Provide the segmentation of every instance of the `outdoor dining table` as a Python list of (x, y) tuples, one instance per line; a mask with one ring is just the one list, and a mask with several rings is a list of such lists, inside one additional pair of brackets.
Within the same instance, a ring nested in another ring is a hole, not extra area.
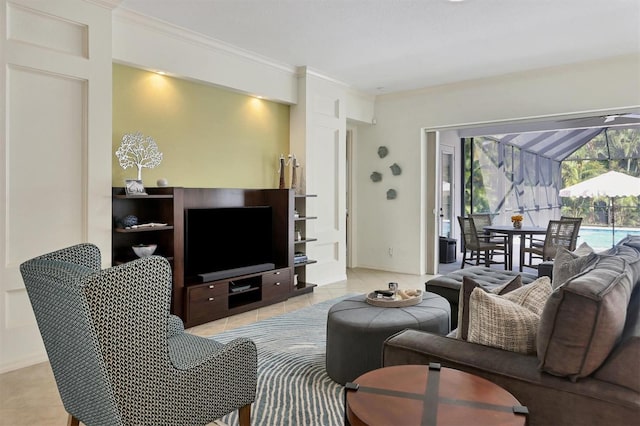
[(516, 228), (511, 225), (490, 225), (482, 227), (486, 233), (492, 233), (502, 234), (507, 236), (508, 253), (507, 266), (508, 270), (513, 270), (513, 235), (519, 235), (520, 237), (519, 272), (522, 272), (524, 260), (525, 237), (535, 235), (545, 235), (547, 230), (546, 227), (530, 226), (523, 226), (519, 228)]

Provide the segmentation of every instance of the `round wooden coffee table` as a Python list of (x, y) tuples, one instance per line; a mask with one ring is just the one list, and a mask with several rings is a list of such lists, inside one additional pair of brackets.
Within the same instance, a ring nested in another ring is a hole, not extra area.
[(346, 419), (353, 426), (367, 425), (371, 426), (378, 425), (460, 425), (464, 424), (483, 425), (525, 425), (528, 411), (508, 392), (499, 386), (483, 378), (464, 372), (431, 364), (430, 366), (416, 365), (393, 366), (374, 370), (364, 374), (346, 386), (346, 396), (345, 413)]

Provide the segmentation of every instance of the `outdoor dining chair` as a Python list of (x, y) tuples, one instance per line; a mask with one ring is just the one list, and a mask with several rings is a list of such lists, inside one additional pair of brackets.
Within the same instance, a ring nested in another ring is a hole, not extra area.
[(548, 226), (542, 246), (528, 246), (523, 249), (524, 253), (529, 255), (529, 262), (523, 265), (532, 268), (537, 269), (538, 265), (534, 260), (546, 261), (553, 260), (559, 247), (562, 247), (571, 251), (575, 249), (578, 234), (581, 221), (572, 218), (568, 220), (550, 220)]
[[(574, 251), (577, 245), (577, 241), (580, 225), (581, 227), (582, 218), (580, 217), (561, 216), (559, 220), (572, 221), (576, 221), (577, 227), (572, 238), (572, 240), (568, 249), (570, 251)], [(544, 239), (536, 238), (532, 234), (529, 239), (529, 247), (542, 248), (544, 245)], [(529, 264), (532, 264), (532, 259), (533, 253), (529, 251)]]
[[(508, 270), (508, 251), (507, 236), (496, 236), (492, 238), (492, 236), (479, 234), (472, 218), (457, 216), (462, 233), (464, 247), (461, 268), (464, 268), (465, 264), (474, 265), (478, 265), (482, 263), (488, 267), (492, 264), (504, 264), (505, 270)], [(493, 261), (496, 255), (503, 255), (503, 262)], [(466, 257), (469, 252), (469, 258)], [(498, 238), (501, 242), (497, 242)]]
[(504, 241), (504, 236), (484, 231), (484, 226), (490, 226), (493, 224), (492, 217), (490, 213), (475, 213), (468, 216), (473, 220), (476, 231), (480, 233), (480, 235), (487, 235), (491, 238), (485, 242), (491, 242), (499, 244)]

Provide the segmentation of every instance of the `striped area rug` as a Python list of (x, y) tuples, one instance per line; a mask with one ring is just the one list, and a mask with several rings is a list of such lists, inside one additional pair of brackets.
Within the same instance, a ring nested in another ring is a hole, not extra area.
[[(329, 307), (350, 295), (327, 301), (283, 315), (260, 321), (256, 323), (213, 336), (215, 340), (226, 343), (237, 337), (246, 337), (255, 341), (258, 351), (258, 375), (256, 400), (252, 407), (252, 426), (295, 426), (299, 425), (330, 426), (343, 424), (343, 387), (329, 378), (325, 369), (325, 352), (327, 315)], [(237, 411), (222, 418), (223, 422), (230, 426), (238, 425)]]

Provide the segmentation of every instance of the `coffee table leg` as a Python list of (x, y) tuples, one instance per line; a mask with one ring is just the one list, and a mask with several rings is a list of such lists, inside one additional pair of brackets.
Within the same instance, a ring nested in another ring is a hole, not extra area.
[(350, 421), (349, 423), (347, 412), (348, 408), (347, 401), (347, 396), (348, 392), (353, 391), (357, 391), (359, 387), (358, 383), (348, 382), (345, 384), (344, 391), (344, 425), (347, 426), (351, 426)]

